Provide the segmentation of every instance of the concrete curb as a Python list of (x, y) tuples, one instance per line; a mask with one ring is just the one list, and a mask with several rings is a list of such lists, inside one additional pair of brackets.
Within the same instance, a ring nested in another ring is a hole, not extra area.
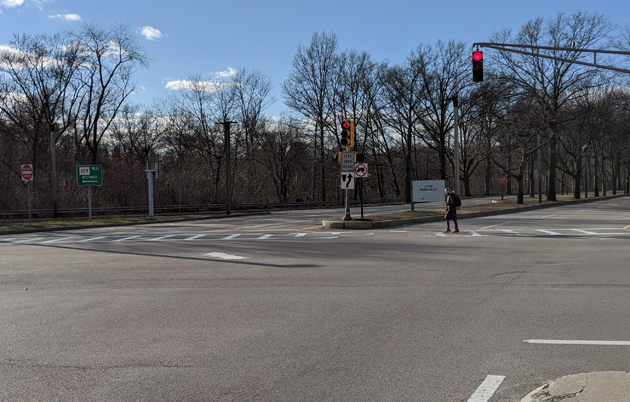
[(572, 402), (615, 402), (630, 401), (630, 373), (626, 372), (620, 372), (609, 371), (605, 372), (598, 372), (584, 373), (566, 376), (549, 382), (545, 384), (533, 391), (520, 401), (522, 402), (551, 402), (565, 400), (569, 400)]
[[(340, 219), (330, 220), (322, 220), (322, 226), (325, 229), (347, 229), (352, 230), (371, 229), (393, 227), (411, 224), (417, 224), (441, 221), (444, 220), (443, 216), (426, 216), (422, 217), (416, 217), (405, 219), (398, 219), (374, 221), (364, 220), (354, 220), (344, 221)], [(478, 217), (490, 216), (522, 212), (578, 203), (584, 203), (608, 200), (626, 196), (624, 195), (615, 195), (611, 196), (565, 201), (542, 204), (527, 205), (527, 206), (516, 205), (512, 208), (498, 210), (478, 212), (465, 212), (465, 206), (463, 210), (458, 210), (458, 218), (462, 219)]]

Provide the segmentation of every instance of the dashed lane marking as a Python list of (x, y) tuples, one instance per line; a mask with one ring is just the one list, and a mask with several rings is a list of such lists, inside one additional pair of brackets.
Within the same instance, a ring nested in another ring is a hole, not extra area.
[(505, 379), (505, 376), (492, 375), (488, 375), (484, 381), (477, 389), (473, 395), (468, 400), (468, 402), (486, 402), (490, 400)]

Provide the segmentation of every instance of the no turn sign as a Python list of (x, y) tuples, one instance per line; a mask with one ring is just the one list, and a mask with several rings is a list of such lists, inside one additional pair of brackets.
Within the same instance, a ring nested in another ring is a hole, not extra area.
[(33, 168), (32, 164), (23, 164), (25, 165), (21, 165), (21, 174), (22, 180), (26, 182), (34, 180), (33, 179)]
[(368, 167), (367, 163), (356, 163), (354, 173), (355, 171), (356, 178), (363, 178), (368, 177)]

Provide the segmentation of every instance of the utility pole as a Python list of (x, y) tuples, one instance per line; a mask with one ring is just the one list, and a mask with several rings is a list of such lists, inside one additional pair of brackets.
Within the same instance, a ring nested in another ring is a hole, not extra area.
[(50, 130), (50, 143), (51, 159), (52, 187), (53, 209), (53, 218), (58, 218), (57, 205), (57, 188), (56, 165), (56, 151), (55, 142), (56, 124), (52, 122), (49, 126)]
[(455, 193), (461, 197), (460, 188), (460, 170), (459, 145), (458, 122), (458, 98), (459, 97), (455, 96), (449, 99), (453, 102), (454, 114), (454, 171), (455, 189)]
[(231, 124), (236, 124), (236, 122), (228, 121), (218, 122), (216, 123), (224, 126), (224, 139), (226, 159), (226, 214), (229, 215), (231, 214), (231, 195), (230, 160), (230, 128)]

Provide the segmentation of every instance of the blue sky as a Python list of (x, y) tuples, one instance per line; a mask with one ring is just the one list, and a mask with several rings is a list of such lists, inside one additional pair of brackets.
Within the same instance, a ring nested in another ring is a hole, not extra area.
[(7, 45), (15, 33), (53, 33), (83, 22), (92, 22), (104, 27), (118, 23), (127, 24), (152, 61), (148, 69), (140, 70), (136, 75), (139, 91), (131, 100), (144, 104), (168, 92), (166, 84), (198, 74), (210, 76), (234, 69), (258, 70), (273, 80), (276, 102), (266, 111), (269, 116), (286, 110), (280, 88), (285, 77), (290, 73), (292, 60), (299, 46), (308, 46), (314, 32), (336, 33), (340, 50), (349, 49), (368, 52), (378, 61), (402, 63), (408, 54), (421, 43), (433, 44), (440, 40), (447, 41), (451, 39), (468, 43), (487, 41), (491, 34), (504, 28), (518, 29), (524, 22), (537, 17), (553, 17), (559, 12), (573, 13), (578, 10), (601, 13), (614, 23), (623, 26), (630, 23), (630, 4), (623, 1), (543, 0), (515, 1), (509, 0), (436, 1), (414, 0), (321, 0), (304, 2), (299, 0), (205, 0), (201, 1), (183, 0), (176, 1), (160, 0), (0, 0), (0, 46)]

